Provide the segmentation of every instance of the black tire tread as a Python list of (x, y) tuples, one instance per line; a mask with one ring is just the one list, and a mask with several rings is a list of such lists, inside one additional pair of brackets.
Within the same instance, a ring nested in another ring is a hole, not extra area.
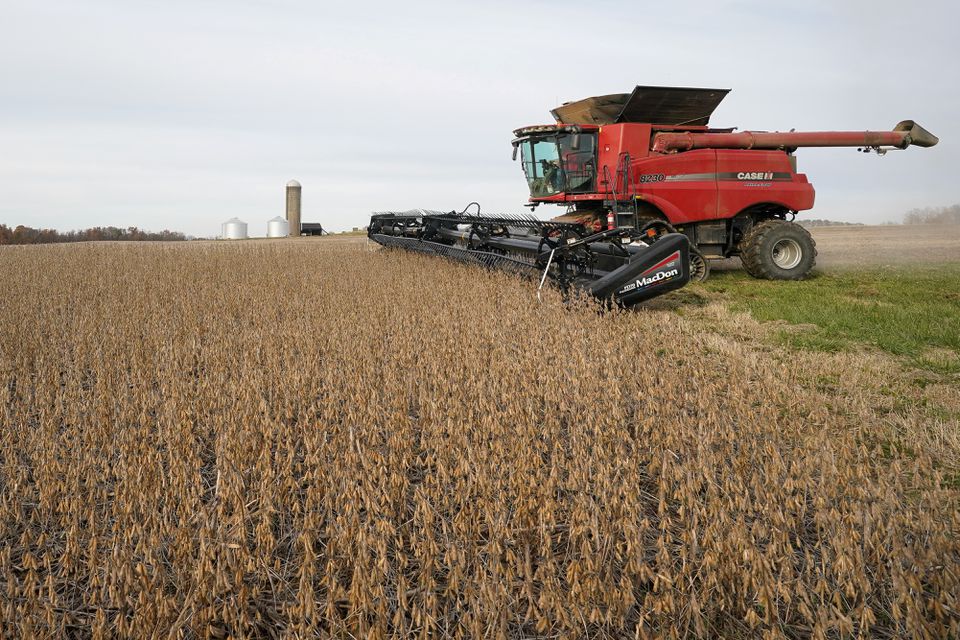
[(710, 272), (710, 266), (709, 262), (698, 249), (691, 247), (690, 252), (691, 267), (696, 255), (703, 262), (703, 274), (699, 277), (695, 277), (691, 272), (691, 280), (697, 282), (704, 282), (709, 278)]
[[(817, 251), (815, 242), (808, 230), (795, 223), (777, 219), (768, 219), (756, 223), (746, 232), (739, 245), (742, 264), (747, 273), (756, 278), (798, 280), (805, 278), (816, 262)], [(785, 276), (777, 272), (775, 265), (764, 254), (763, 249), (765, 237), (772, 232), (784, 229), (787, 224), (791, 230), (798, 231), (808, 241), (812, 252), (811, 262), (807, 269)]]

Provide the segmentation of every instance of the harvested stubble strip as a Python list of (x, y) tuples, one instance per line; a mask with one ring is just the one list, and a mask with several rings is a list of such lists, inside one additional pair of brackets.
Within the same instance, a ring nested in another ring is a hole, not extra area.
[(325, 241), (316, 243), (137, 245), (96, 245), (0, 250), (0, 271), (8, 292), (0, 311), (0, 486), (0, 619), (7, 635), (139, 634), (188, 628), (198, 635), (265, 637), (276, 631), (364, 636), (451, 635), (456, 637), (673, 635), (801, 637), (844, 634), (942, 637), (958, 633), (958, 491), (941, 484), (926, 452), (875, 451), (862, 444), (858, 408), (803, 390), (798, 375), (759, 351), (722, 349), (692, 321), (669, 312), (599, 313), (586, 302), (564, 305), (553, 292), (539, 305), (528, 286), (514, 278), (426, 258)]

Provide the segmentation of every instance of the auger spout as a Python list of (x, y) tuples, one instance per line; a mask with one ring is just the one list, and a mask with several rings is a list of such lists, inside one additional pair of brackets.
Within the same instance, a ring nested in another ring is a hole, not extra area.
[(677, 132), (655, 133), (650, 150), (662, 153), (686, 151), (696, 149), (756, 149), (763, 150), (794, 149), (804, 147), (853, 147), (876, 148), (889, 147), (903, 149), (909, 146), (930, 147), (938, 143), (938, 138), (911, 120), (903, 120), (891, 131), (880, 132), (868, 131), (779, 132), (764, 132), (750, 131), (723, 133)]

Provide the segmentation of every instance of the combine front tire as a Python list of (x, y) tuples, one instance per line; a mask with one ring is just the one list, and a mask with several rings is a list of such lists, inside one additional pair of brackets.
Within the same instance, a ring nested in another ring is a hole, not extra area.
[(691, 281), (702, 282), (708, 278), (710, 270), (708, 261), (699, 250), (691, 246), (689, 252)]
[(777, 219), (760, 221), (747, 231), (740, 243), (740, 253), (744, 269), (753, 277), (778, 280), (800, 280), (807, 276), (814, 265), (817, 254), (814, 241), (809, 232), (798, 224)]

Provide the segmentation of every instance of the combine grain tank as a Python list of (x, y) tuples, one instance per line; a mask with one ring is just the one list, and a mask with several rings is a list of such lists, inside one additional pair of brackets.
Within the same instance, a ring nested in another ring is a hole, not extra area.
[(276, 238), (287, 237), (289, 233), (289, 223), (282, 217), (278, 216), (268, 221), (267, 230), (267, 238)]
[(222, 228), (222, 239), (246, 239), (248, 236), (248, 224), (235, 217), (223, 223)]

